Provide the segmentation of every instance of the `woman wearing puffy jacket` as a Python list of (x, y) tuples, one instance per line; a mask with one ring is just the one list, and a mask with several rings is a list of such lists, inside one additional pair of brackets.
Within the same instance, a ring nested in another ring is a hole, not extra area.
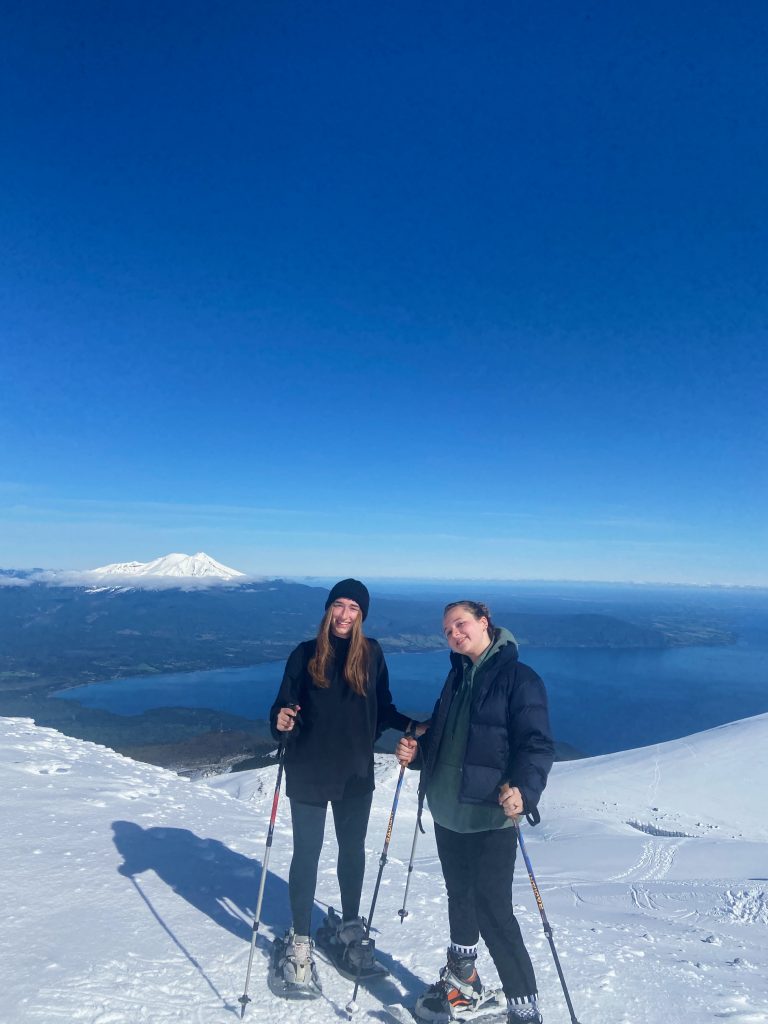
[(447, 960), (438, 980), (417, 999), (416, 1014), (426, 1021), (443, 1021), (473, 1014), (483, 1003), (484, 991), (475, 966), (478, 939), (482, 935), (498, 971), (508, 1003), (508, 1024), (540, 1022), (535, 975), (513, 909), (512, 884), (517, 842), (514, 819), (525, 814), (538, 821), (537, 804), (553, 762), (554, 746), (550, 731), (546, 691), (539, 675), (518, 660), (517, 643), (509, 631), (494, 626), (487, 605), (472, 601), (457, 601), (445, 607), (443, 623), (444, 634), (451, 650), (451, 668), (428, 730), (418, 741), (404, 736), (396, 749), (400, 762), (422, 770), (420, 793), (426, 796), (434, 822), (437, 846), (447, 890), (450, 937)]

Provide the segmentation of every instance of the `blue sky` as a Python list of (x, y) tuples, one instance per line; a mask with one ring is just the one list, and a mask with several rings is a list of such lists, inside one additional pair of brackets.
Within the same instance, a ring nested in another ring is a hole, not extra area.
[(12, 4), (3, 26), (0, 307), (0, 566), (76, 568), (200, 549), (244, 571), (269, 574), (639, 580), (768, 584), (768, 428), (768, 88), (765, 78), (768, 7), (759, 3), (602, 4), (334, 2), (46, 4)]

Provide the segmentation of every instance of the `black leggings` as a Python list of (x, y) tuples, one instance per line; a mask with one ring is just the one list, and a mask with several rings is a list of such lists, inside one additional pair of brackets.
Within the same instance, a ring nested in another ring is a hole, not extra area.
[[(295, 934), (306, 935), (310, 933), (312, 910), (317, 880), (318, 864), (323, 842), (327, 803), (308, 803), (290, 799), (293, 833), (293, 854), (289, 874), (289, 894)], [(364, 845), (373, 794), (370, 792), (361, 796), (346, 797), (331, 803), (338, 846), (337, 873), (341, 898), (342, 916), (346, 921), (358, 917), (365, 867), (365, 850)]]
[(437, 847), (448, 894), (448, 909), (451, 941), (457, 945), (475, 946), (481, 934), (497, 969), (506, 997), (529, 998), (537, 994), (534, 971), (515, 917), (512, 898), (512, 884), (517, 842), (515, 830), (510, 828), (464, 834), (451, 831), (435, 823)]

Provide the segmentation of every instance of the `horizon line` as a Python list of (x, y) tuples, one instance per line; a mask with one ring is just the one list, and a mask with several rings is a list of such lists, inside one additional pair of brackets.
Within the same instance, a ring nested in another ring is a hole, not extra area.
[[(517, 585), (524, 584), (546, 585), (619, 586), (646, 588), (653, 587), (666, 588), (675, 587), (696, 589), (749, 590), (768, 590), (768, 583), (703, 582), (664, 580), (614, 579), (550, 577), (427, 576), (411, 576), (363, 574), (369, 582), (378, 582), (412, 584), (476, 583)], [(135, 584), (139, 581), (178, 581), (178, 585), (189, 583), (236, 586), (254, 582), (277, 580), (310, 584), (314, 581), (321, 582), (338, 579), (338, 574), (302, 573), (246, 573), (241, 577), (235, 578), (167, 576), (159, 574), (155, 576), (111, 575), (112, 580), (130, 580)], [(28, 574), (47, 573), (74, 576), (94, 573), (94, 569), (61, 569), (17, 566), (13, 567), (0, 567), (0, 572), (7, 574), (18, 572)], [(55, 580), (34, 580), (55, 585)]]

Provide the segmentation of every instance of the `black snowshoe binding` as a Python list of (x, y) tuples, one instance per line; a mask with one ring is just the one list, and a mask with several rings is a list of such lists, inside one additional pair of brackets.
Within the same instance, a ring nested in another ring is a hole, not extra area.
[(298, 1000), (317, 999), (322, 993), (322, 988), (313, 957), (313, 945), (311, 941), (297, 943), (292, 928), (283, 939), (275, 938), (273, 945), (273, 950), (268, 973), (268, 984), (272, 993), (283, 998)]
[(413, 1013), (418, 1020), (442, 1024), (455, 1020), (461, 1021), (481, 1017), (507, 1019), (506, 1000), (501, 992), (484, 989), (475, 966), (476, 955), (468, 956), (459, 956), (449, 947), (446, 966), (440, 969), (440, 979), (417, 998)]
[(375, 944), (373, 940), (365, 937), (366, 927), (362, 917), (348, 922), (343, 921), (333, 908), (329, 907), (328, 912), (316, 934), (316, 943), (317, 947), (342, 976), (350, 980), (373, 980), (386, 976), (389, 971), (375, 960)]

